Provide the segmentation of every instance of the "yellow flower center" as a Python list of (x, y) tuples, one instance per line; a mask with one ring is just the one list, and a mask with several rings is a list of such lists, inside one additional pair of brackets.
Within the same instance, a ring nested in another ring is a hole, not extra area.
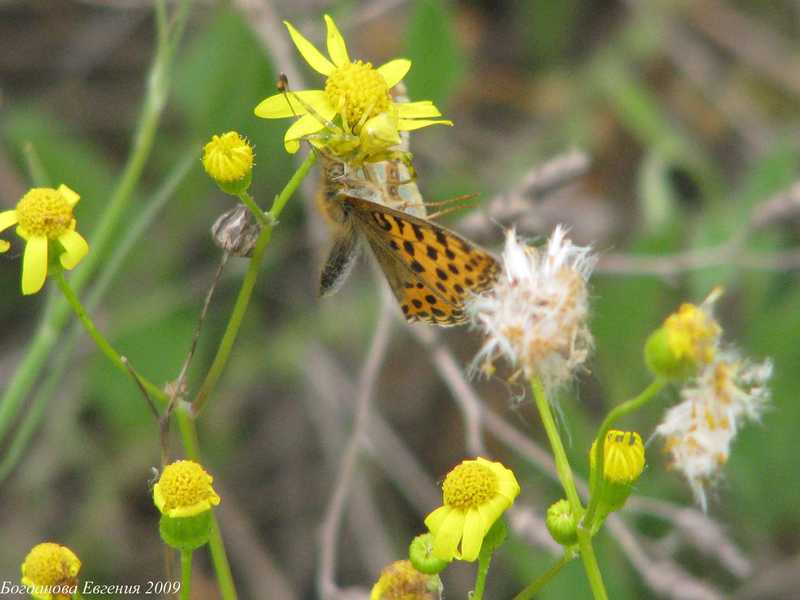
[(206, 171), (214, 180), (222, 182), (230, 182), (239, 180), (246, 176), (251, 170), (253, 165), (253, 150), (246, 140), (236, 132), (232, 131), (220, 135), (213, 135), (212, 140), (205, 145), (202, 161)]
[(190, 507), (205, 501), (218, 498), (211, 486), (213, 479), (197, 462), (186, 460), (179, 460), (167, 466), (159, 479), (159, 487), (164, 500), (162, 512), (181, 507)]
[(461, 509), (475, 508), (484, 504), (496, 496), (498, 489), (498, 480), (496, 474), (486, 465), (473, 461), (465, 461), (453, 469), (447, 476), (443, 485), (443, 496), (444, 504)]
[(719, 325), (707, 311), (693, 304), (686, 303), (681, 305), (678, 311), (667, 318), (664, 325), (668, 333), (669, 345), (674, 355), (679, 358), (689, 358), (697, 362), (710, 363), (714, 356), (716, 341), (722, 331)]
[(370, 596), (370, 600), (432, 600), (439, 597), (439, 582), (438, 577), (424, 574), (416, 570), (409, 560), (401, 560), (393, 563), (383, 570), (379, 579), (373, 587)]
[(371, 64), (359, 60), (353, 63), (349, 62), (339, 67), (328, 76), (325, 87), (325, 93), (328, 100), (337, 112), (341, 114), (347, 123), (352, 126), (362, 123), (371, 117), (387, 111), (391, 104), (389, 89), (382, 75)]
[(50, 188), (32, 188), (23, 197), (17, 205), (16, 209), (19, 225), (26, 235), (37, 237), (43, 236), (52, 239), (57, 239), (72, 226), (73, 220), (72, 207), (64, 196), (57, 190)]
[(55, 543), (46, 542), (36, 545), (28, 554), (22, 566), (22, 580), (26, 585), (43, 586), (54, 586), (59, 584), (68, 585), (76, 583), (76, 578), (81, 566), (80, 560), (70, 549)]

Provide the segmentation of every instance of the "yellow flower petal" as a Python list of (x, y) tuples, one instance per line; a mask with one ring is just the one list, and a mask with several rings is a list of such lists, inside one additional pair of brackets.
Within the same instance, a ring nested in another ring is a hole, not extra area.
[(437, 107), (430, 101), (417, 101), (415, 102), (402, 102), (394, 103), (400, 118), (412, 119), (435, 117), (442, 116)]
[(411, 61), (407, 59), (394, 59), (382, 65), (377, 69), (384, 79), (388, 87), (391, 88), (401, 81), (409, 71), (411, 66)]
[(285, 118), (295, 116), (302, 116), (308, 112), (306, 107), (309, 106), (321, 112), (322, 107), (327, 108), (329, 104), (323, 90), (305, 90), (301, 91), (276, 94), (267, 98), (259, 103), (254, 110), (255, 115), (262, 118)]
[(329, 55), (334, 64), (338, 67), (350, 62), (350, 61), (345, 41), (338, 28), (332, 18), (327, 14), (323, 16), (327, 26), (327, 47)]
[(329, 75), (335, 70), (335, 66), (323, 55), (298, 31), (287, 21), (283, 21), (289, 31), (290, 35), (298, 50), (311, 67), (323, 75)]
[(450, 506), (444, 505), (435, 510), (426, 517), (424, 523), (431, 533), (436, 534), (448, 515), (453, 510)]
[(46, 279), (47, 269), (48, 239), (42, 235), (28, 238), (23, 259), (22, 282), (22, 291), (23, 295), (30, 295), (39, 291), (42, 287)]
[(482, 545), (483, 539), (488, 528), (480, 511), (476, 509), (471, 509), (467, 512), (463, 528), (463, 537), (461, 545), (461, 552), (463, 560), (472, 562), (477, 559), (479, 553)]
[(57, 239), (66, 250), (60, 256), (60, 261), (63, 267), (68, 270), (72, 269), (85, 257), (89, 250), (88, 242), (75, 230), (69, 230)]
[(432, 550), (433, 555), (442, 560), (451, 560), (456, 554), (458, 545), (462, 537), (465, 518), (464, 512), (460, 510), (452, 510), (441, 525), (435, 536), (434, 544)]
[(8, 251), (11, 245), (8, 241), (2, 240), (0, 240), (0, 253), (4, 253), (4, 252)]
[(18, 223), (18, 216), (16, 210), (9, 210), (0, 212), (0, 232)]
[(284, 137), (284, 141), (287, 152), (294, 153), (299, 149), (299, 139), (307, 135), (315, 133), (324, 128), (324, 125), (317, 116), (306, 114), (292, 124), (286, 132)]
[(79, 194), (67, 186), (61, 183), (57, 190), (67, 201), (69, 205), (73, 207), (76, 205), (80, 198)]
[(452, 126), (454, 124), (449, 120), (438, 120), (416, 119), (400, 119), (398, 125), (398, 130), (405, 131), (410, 131), (437, 124)]

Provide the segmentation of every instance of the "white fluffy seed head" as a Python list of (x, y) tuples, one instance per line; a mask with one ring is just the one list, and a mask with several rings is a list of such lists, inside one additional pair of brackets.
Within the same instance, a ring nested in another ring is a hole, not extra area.
[(550, 390), (566, 383), (587, 358), (594, 343), (587, 325), (589, 307), (587, 282), (596, 261), (591, 249), (574, 245), (566, 236), (566, 229), (557, 226), (544, 249), (536, 249), (519, 241), (514, 230), (508, 231), (502, 259), (503, 271), (492, 289), (467, 301), (467, 311), (474, 326), (482, 330), (486, 338), (473, 363), (473, 371), (493, 372), (495, 360), (502, 356), (528, 377), (537, 375)]
[(772, 364), (768, 359), (761, 363), (753, 363), (742, 358), (733, 350), (720, 351), (716, 358), (702, 370), (696, 379), (687, 383), (681, 391), (681, 402), (667, 411), (662, 422), (656, 429), (655, 434), (665, 438), (665, 450), (670, 456), (671, 467), (682, 473), (687, 480), (697, 501), (705, 511), (707, 506), (706, 489), (720, 478), (723, 466), (727, 462), (732, 442), (738, 430), (748, 421), (758, 421), (769, 401), (769, 390), (767, 385), (772, 373)]

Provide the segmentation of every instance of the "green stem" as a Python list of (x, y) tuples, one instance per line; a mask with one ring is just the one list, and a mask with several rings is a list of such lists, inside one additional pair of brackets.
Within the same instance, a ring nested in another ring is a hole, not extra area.
[(481, 552), (479, 556), (478, 567), (473, 591), (470, 596), (470, 600), (482, 600), (485, 588), (488, 573), (493, 555), (493, 552)]
[(574, 481), (571, 468), (554, 418), (551, 409), (550, 404), (540, 379), (534, 376), (530, 382), (536, 405), (553, 452), (557, 473), (574, 515), (582, 513), (582, 507)]
[(181, 577), (180, 600), (190, 600), (191, 596), (192, 557), (192, 550), (183, 550), (180, 552), (181, 558)]
[(247, 191), (245, 191), (238, 196), (242, 203), (247, 207), (257, 220), (261, 226), (268, 226), (270, 222), (269, 218), (264, 213)]
[[(530, 382), (536, 404), (553, 452), (558, 475), (574, 515), (580, 515), (583, 511), (572, 474), (572, 471), (557, 428), (546, 393), (540, 379), (534, 376)], [(585, 571), (591, 587), (595, 600), (607, 600), (607, 595), (591, 542), (591, 534), (581, 536), (579, 527), (579, 548)]]
[(585, 529), (592, 530), (600, 497), (599, 488), (601, 480), (600, 476), (604, 471), (604, 455), (603, 448), (606, 435), (616, 421), (643, 406), (655, 397), (667, 383), (667, 379), (655, 378), (638, 396), (619, 405), (609, 412), (599, 428), (595, 443), (594, 460), (595, 468), (591, 470), (590, 479), (590, 502), (579, 529)]
[[(158, 33), (156, 50), (148, 78), (147, 92), (129, 156), (118, 184), (107, 203), (106, 209), (90, 238), (92, 249), (75, 273), (72, 286), (80, 294), (90, 278), (105, 258), (106, 249), (115, 241), (116, 229), (131, 199), (153, 146), (160, 118), (164, 108), (171, 78), (170, 69), (173, 52), (177, 39)], [(17, 368), (0, 401), (0, 440), (13, 423), (22, 404), (42, 370), (70, 315), (70, 307), (65, 301), (57, 301), (45, 314), (21, 362)], [(174, 31), (182, 31), (191, 0), (183, 0), (176, 17), (177, 27)], [(157, 6), (162, 5), (164, 0), (159, 0)]]
[(565, 566), (575, 557), (575, 552), (571, 550), (565, 550), (564, 555), (545, 572), (516, 595), (512, 600), (529, 600), (557, 575), (561, 570)]
[[(237, 593), (216, 515), (212, 514), (212, 528), (208, 543), (221, 596), (223, 600), (237, 600)], [(180, 403), (175, 412), (183, 444), (187, 457), (201, 463), (196, 425), (191, 413), (191, 405), (187, 403)]]
[(200, 413), (219, 380), (228, 360), (251, 298), (253, 289), (258, 275), (266, 248), (270, 241), (273, 230), (284, 207), (309, 171), (316, 159), (316, 154), (310, 152), (276, 199), (268, 214), (268, 218), (259, 235), (235, 304), (216, 354), (193, 403), (193, 412), (195, 416)]
[[(112, 346), (96, 327), (81, 303), (77, 295), (65, 279), (62, 271), (59, 270), (53, 275), (65, 298), (97, 346), (116, 367), (126, 374), (131, 374), (129, 367), (118, 352)], [(168, 397), (159, 387), (137, 373), (138, 382), (142, 385), (151, 396), (157, 399), (162, 403), (168, 402)]]

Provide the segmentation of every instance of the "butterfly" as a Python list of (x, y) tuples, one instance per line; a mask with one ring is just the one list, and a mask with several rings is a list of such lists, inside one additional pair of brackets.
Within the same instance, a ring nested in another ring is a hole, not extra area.
[(376, 202), (343, 191), (325, 196), (327, 214), (337, 226), (331, 250), (322, 270), (320, 282), (320, 296), (335, 294), (349, 273), (358, 255), (361, 240), (366, 240), (409, 322), (421, 321), (441, 326), (459, 325), (465, 322), (464, 302), (472, 294), (481, 292), (492, 286), (499, 272), (498, 262), (490, 253), (476, 246), (457, 234), (433, 222)]

